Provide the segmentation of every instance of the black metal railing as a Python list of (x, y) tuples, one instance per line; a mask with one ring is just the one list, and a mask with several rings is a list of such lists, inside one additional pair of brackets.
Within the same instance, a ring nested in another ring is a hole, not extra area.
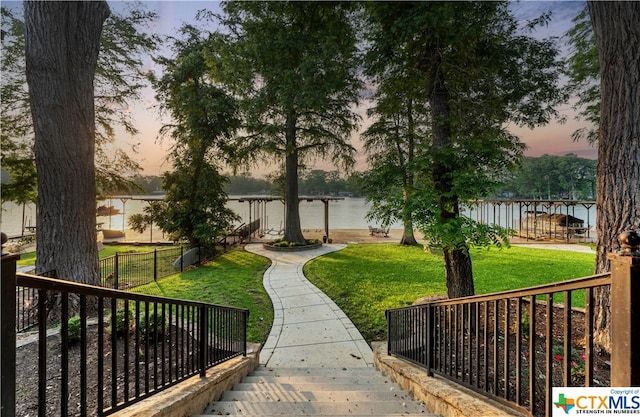
[[(35, 290), (38, 321), (38, 342), (24, 344), (18, 348), (5, 340), (15, 340), (15, 335), (5, 335), (11, 326), (2, 326), (3, 384), (3, 404), (5, 399), (5, 390), (14, 390), (17, 404), (16, 415), (109, 415), (195, 375), (204, 375), (207, 369), (235, 357), (246, 354), (246, 334), (248, 310), (196, 302), (144, 295), (24, 274), (17, 274), (14, 285)], [(16, 379), (22, 384), (10, 386), (10, 377), (5, 381), (5, 361), (9, 365), (13, 356)], [(7, 313), (3, 305), (3, 317)]]
[[(17, 332), (21, 332), (29, 330), (38, 324), (37, 311), (37, 289), (32, 288), (16, 286), (16, 328)], [(57, 272), (53, 270), (39, 275), (42, 277), (57, 278)]]
[(493, 294), (432, 302), (426, 304), (387, 310), (389, 354), (408, 360), (426, 368), (429, 372), (453, 381), (520, 411), (536, 416), (551, 416), (552, 386), (609, 386), (610, 372), (608, 357), (594, 354), (593, 328), (594, 316), (594, 292), (611, 286), (611, 274), (603, 274), (536, 287)]

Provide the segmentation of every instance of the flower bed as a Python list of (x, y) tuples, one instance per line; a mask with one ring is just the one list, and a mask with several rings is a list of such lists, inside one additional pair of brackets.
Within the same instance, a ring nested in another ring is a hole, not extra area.
[(291, 252), (308, 250), (317, 248), (322, 246), (321, 242), (315, 239), (310, 239), (306, 240), (306, 244), (302, 244), (297, 242), (288, 242), (281, 239), (277, 239), (270, 242), (265, 242), (263, 245), (264, 248), (269, 250), (276, 251)]

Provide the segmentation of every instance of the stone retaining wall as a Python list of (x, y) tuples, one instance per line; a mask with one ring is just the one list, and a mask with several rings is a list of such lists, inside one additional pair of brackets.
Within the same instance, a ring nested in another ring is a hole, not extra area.
[(470, 417), (525, 416), (516, 411), (509, 409), (482, 397), (472, 391), (441, 378), (429, 376), (425, 370), (405, 361), (388, 355), (386, 342), (372, 342), (375, 366), (384, 374), (391, 378), (405, 390), (412, 393), (415, 400), (422, 401), (432, 413), (439, 414), (444, 417)]
[(202, 414), (210, 403), (218, 400), (225, 391), (229, 390), (245, 376), (254, 370), (259, 364), (260, 345), (251, 345), (246, 357), (238, 357), (212, 368), (208, 370), (205, 377), (195, 376), (187, 380), (113, 414), (111, 416), (122, 417), (184, 417)]

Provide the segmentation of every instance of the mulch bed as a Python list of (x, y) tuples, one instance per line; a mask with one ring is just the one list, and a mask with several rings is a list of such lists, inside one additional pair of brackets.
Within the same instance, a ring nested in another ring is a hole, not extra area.
[[(505, 307), (500, 307), (496, 315), (495, 306), (488, 304), (488, 318), (485, 323), (485, 311), (480, 309), (479, 326), (477, 337), (475, 329), (460, 331), (445, 329), (448, 325), (444, 324), (440, 326), (443, 335), (440, 344), (436, 343), (437, 350), (435, 368), (448, 375), (454, 376), (466, 384), (532, 410), (533, 416), (544, 416), (547, 394), (551, 397), (546, 379), (547, 365), (550, 367), (551, 387), (576, 386), (585, 386), (585, 351), (584, 312), (580, 310), (572, 310), (570, 318), (571, 328), (571, 339), (570, 358), (564, 358), (564, 306), (555, 304), (551, 309), (552, 315), (550, 354), (547, 345), (547, 307), (545, 302), (536, 301), (535, 340), (532, 354), (529, 336), (529, 301), (523, 301), (522, 306), (523, 317), (520, 321), (520, 330), (523, 334), (519, 352), (516, 351), (517, 325), (515, 302), (509, 303), (509, 332), (505, 333)], [(593, 377), (592, 386), (610, 386), (610, 359), (607, 353), (594, 353), (592, 354), (593, 364)], [(458, 347), (446, 346), (445, 341), (450, 330), (457, 334)], [(564, 372), (565, 362), (569, 361), (570, 374), (569, 385), (565, 383)], [(530, 389), (530, 380), (533, 380), (534, 393)], [(495, 333), (495, 320), (498, 316), (497, 331)], [(531, 408), (531, 396), (535, 402)]]
[[(139, 341), (137, 354), (135, 338), (132, 334), (128, 344), (127, 369), (125, 373), (125, 339), (121, 336), (116, 339), (115, 349), (117, 357), (115, 381), (116, 395), (116, 404), (124, 401), (125, 383), (128, 384), (128, 397), (132, 398), (154, 390), (156, 382), (161, 385), (163, 380), (168, 381), (169, 367), (168, 357), (162, 358), (160, 347), (156, 353), (152, 347), (146, 347), (144, 342)], [(16, 352), (16, 416), (30, 417), (38, 415), (38, 342), (32, 342), (18, 348)], [(60, 415), (61, 382), (62, 378), (61, 366), (62, 354), (59, 334), (47, 337), (46, 404), (46, 415)], [(98, 415), (98, 371), (99, 367), (98, 354), (98, 325), (88, 327), (87, 336), (86, 386), (84, 390), (87, 396), (87, 415)], [(81, 348), (79, 342), (69, 346), (68, 355), (68, 394), (65, 399), (69, 416), (81, 416), (81, 395), (82, 389), (80, 377), (82, 371), (81, 362)], [(110, 338), (105, 330), (105, 340), (102, 354), (103, 362), (102, 366), (103, 410), (111, 407), (113, 373), (112, 362), (113, 348)], [(171, 348), (174, 355), (181, 350), (174, 337), (171, 344), (165, 339), (164, 344), (165, 353)], [(188, 356), (184, 364), (187, 369), (196, 366)], [(175, 369), (171, 369), (172, 375), (175, 380)], [(142, 381), (136, 388), (136, 381)], [(177, 329), (171, 326), (174, 333)]]

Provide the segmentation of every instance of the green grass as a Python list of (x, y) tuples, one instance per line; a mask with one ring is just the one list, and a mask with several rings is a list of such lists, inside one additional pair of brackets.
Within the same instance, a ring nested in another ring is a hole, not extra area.
[(247, 341), (255, 343), (264, 343), (270, 331), (273, 320), (273, 309), (270, 299), (262, 285), (262, 276), (271, 263), (268, 259), (247, 252), (238, 247), (233, 249), (202, 266), (157, 281), (134, 289), (135, 292), (157, 295), (188, 300), (194, 300), (222, 305), (250, 309)]
[[(405, 247), (395, 244), (361, 244), (349, 246), (343, 250), (314, 259), (304, 267), (305, 275), (341, 307), (368, 341), (381, 340), (385, 337), (386, 327), (384, 313), (386, 309), (410, 305), (418, 298), (431, 295), (446, 294), (445, 276), (442, 256), (424, 252), (421, 247)], [(496, 292), (544, 284), (593, 274), (595, 254), (516, 247), (506, 249), (472, 250), (473, 268), (476, 294)]]

